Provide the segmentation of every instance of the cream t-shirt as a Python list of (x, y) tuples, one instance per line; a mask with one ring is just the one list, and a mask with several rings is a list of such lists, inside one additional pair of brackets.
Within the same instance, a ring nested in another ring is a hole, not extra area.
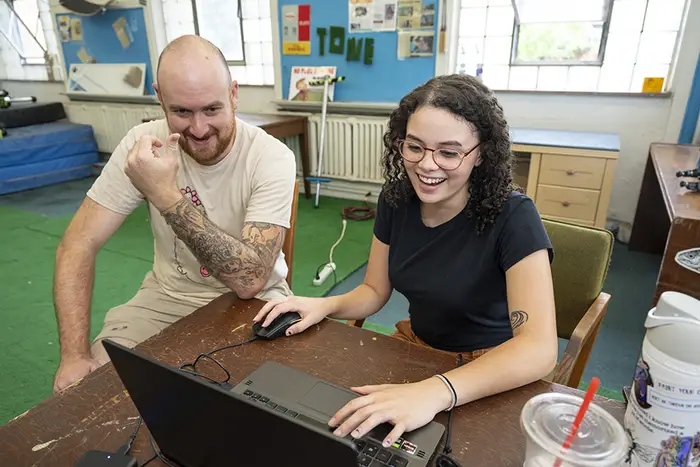
[[(281, 142), (260, 129), (236, 118), (236, 131), (234, 144), (230, 152), (223, 160), (212, 166), (201, 166), (180, 149), (177, 181), (180, 191), (185, 195), (220, 228), (233, 237), (240, 240), (244, 222), (266, 222), (289, 228), (296, 171), (296, 160), (291, 150)], [(160, 213), (152, 204), (148, 203), (151, 226), (154, 238), (154, 256), (153, 275), (166, 293), (196, 306), (202, 306), (230, 289), (210, 274), (167, 224)], [(110, 158), (100, 175), (86, 195), (96, 202), (117, 213), (128, 215), (145, 199), (133, 185), (124, 171), (126, 155), (143, 134), (157, 136), (164, 144), (170, 132), (165, 119), (138, 125), (128, 132)], [(281, 251), (270, 278), (257, 297), (263, 299), (278, 298), (292, 294), (285, 280), (288, 270)]]

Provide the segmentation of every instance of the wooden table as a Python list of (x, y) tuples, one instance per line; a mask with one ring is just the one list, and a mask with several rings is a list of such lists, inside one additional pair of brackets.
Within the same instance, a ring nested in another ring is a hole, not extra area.
[[(235, 113), (237, 117), (251, 125), (259, 127), (275, 138), (279, 139), (290, 137), (298, 136), (300, 145), (300, 154), (304, 187), (304, 194), (307, 199), (311, 197), (310, 184), (307, 179), (310, 175), (310, 163), (308, 147), (308, 119), (304, 116), (291, 116), (270, 114)], [(146, 122), (157, 119), (155, 117), (144, 117), (141, 122)]]
[[(239, 381), (267, 360), (275, 360), (345, 386), (416, 381), (453, 368), (457, 362), (449, 355), (334, 321), (327, 320), (297, 336), (270, 341), (258, 341), (216, 355), (230, 371), (234, 382)], [(0, 428), (0, 466), (52, 465), (71, 466), (88, 450), (115, 451), (127, 441), (135, 428), (138, 414), (110, 363), (93, 372), (78, 384), (47, 400)], [(522, 388), (478, 401), (456, 409), (453, 417), (452, 438), (453, 454), (463, 466), (522, 466), (525, 442), (519, 426), (519, 416), (523, 404), (534, 395), (549, 391), (580, 393), (576, 390), (543, 382), (538, 382)], [(223, 345), (242, 341), (251, 335), (251, 319), (263, 303), (255, 300), (241, 301), (231, 295), (224, 295), (141, 344), (136, 349), (170, 364), (179, 365), (201, 353)], [(147, 427), (142, 426), (132, 448), (132, 453), (140, 463), (152, 457)], [(597, 402), (621, 421), (624, 409), (623, 403), (598, 398)], [(440, 413), (436, 420), (446, 424), (446, 414)], [(163, 465), (155, 461), (148, 465)]]
[(653, 143), (650, 148), (629, 243), (629, 249), (651, 253), (662, 254), (663, 258), (654, 296), (651, 306), (655, 305), (662, 292), (669, 291), (678, 291), (700, 299), (700, 275), (681, 266), (675, 262), (675, 257), (678, 252), (689, 248), (700, 247), (700, 193), (693, 193), (679, 185), (680, 180), (693, 181), (693, 179), (676, 177), (676, 171), (694, 169), (700, 153), (700, 146)]

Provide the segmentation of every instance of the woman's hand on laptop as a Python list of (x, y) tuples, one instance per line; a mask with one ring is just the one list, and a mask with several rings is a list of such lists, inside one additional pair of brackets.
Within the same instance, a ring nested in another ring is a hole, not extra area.
[(290, 312), (298, 312), (302, 320), (290, 326), (286, 333), (288, 336), (302, 332), (311, 326), (318, 323), (331, 313), (332, 309), (325, 298), (313, 298), (305, 297), (291, 296), (281, 300), (271, 300), (264, 305), (253, 320), (256, 323), (263, 320), (262, 326), (267, 327), (276, 318), (282, 314)]
[(350, 433), (353, 438), (359, 438), (365, 435), (378, 425), (387, 422), (392, 423), (394, 428), (383, 441), (384, 448), (390, 446), (405, 432), (414, 430), (428, 424), (434, 417), (438, 413), (449, 408), (452, 402), (452, 396), (443, 382), (436, 378), (431, 378), (420, 382), (404, 384), (394, 384), (356, 387), (351, 389), (362, 396), (349, 402), (334, 415), (329, 422), (330, 427), (337, 427), (333, 434), (343, 437)]

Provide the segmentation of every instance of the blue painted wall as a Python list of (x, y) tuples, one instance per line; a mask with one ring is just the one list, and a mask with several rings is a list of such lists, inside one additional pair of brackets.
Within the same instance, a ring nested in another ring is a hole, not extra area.
[[(348, 0), (279, 0), (279, 17), (282, 22), (282, 5), (311, 4), (311, 56), (281, 55), (282, 93), (284, 99), (288, 99), (291, 70), (293, 66), (337, 66), (337, 76), (345, 76), (346, 81), (335, 84), (334, 101), (355, 102), (396, 103), (412, 89), (433, 77), (435, 73), (436, 57), (417, 57), (401, 60), (397, 59), (398, 31), (348, 34), (349, 22)], [(327, 33), (324, 57), (319, 55), (319, 38), (316, 32), (317, 27), (343, 26), (346, 30), (346, 53), (348, 38), (374, 38), (374, 59), (371, 65), (364, 65), (364, 43), (361, 61), (348, 62), (345, 55), (332, 54), (328, 52), (329, 38)], [(435, 4), (435, 49), (437, 52), (437, 25), (439, 14), (437, 1), (425, 1), (424, 4)], [(280, 54), (283, 46), (280, 39)]]

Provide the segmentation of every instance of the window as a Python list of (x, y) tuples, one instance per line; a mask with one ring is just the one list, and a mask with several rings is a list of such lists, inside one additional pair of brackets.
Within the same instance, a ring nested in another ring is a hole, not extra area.
[(515, 26), (511, 64), (524, 65), (534, 65), (591, 64), (598, 65), (602, 64), (605, 42), (611, 11), (611, 0), (587, 0), (582, 2), (577, 0), (564, 0), (557, 3), (557, 9), (547, 0), (514, 0)]
[(19, 56), (21, 65), (30, 65), (35, 64), (42, 65), (46, 63), (45, 58), (46, 42), (40, 18), (39, 7), (37, 0), (0, 0), (4, 15), (3, 23), (0, 27), (3, 36)]
[(197, 34), (209, 40), (221, 49), (229, 63), (234, 78), (242, 85), (274, 85), (272, 30), (269, 0), (162, 0), (166, 40), (169, 42), (183, 34)]
[(511, 90), (641, 92), (644, 77), (668, 77), (675, 50), (685, 5), (685, 0), (591, 0), (581, 1), (567, 0), (567, 8), (561, 8), (562, 0), (461, 0), (458, 36), (455, 65), (458, 73), (476, 74), (478, 67), (483, 69), (482, 79), (492, 89)]

